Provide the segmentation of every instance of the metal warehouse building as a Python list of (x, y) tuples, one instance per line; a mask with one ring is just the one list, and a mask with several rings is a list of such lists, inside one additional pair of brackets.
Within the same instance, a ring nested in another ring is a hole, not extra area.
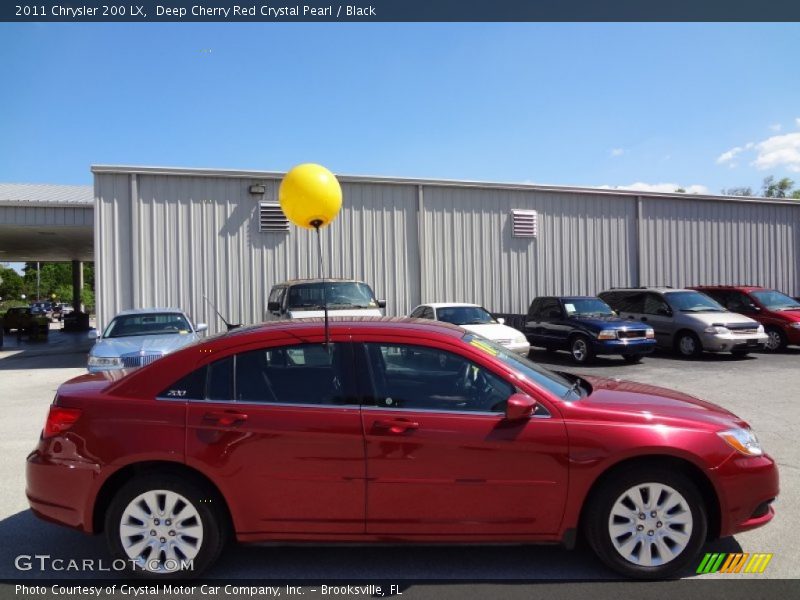
[[(473, 301), (499, 313), (524, 313), (533, 297), (548, 294), (595, 294), (609, 287), (735, 283), (761, 284), (795, 294), (800, 293), (800, 205), (797, 201), (650, 193), (563, 187), (352, 176), (339, 176), (345, 199), (338, 219), (322, 233), (328, 276), (359, 278), (371, 284), (379, 298), (387, 299), (387, 314), (402, 315), (422, 301)], [(96, 290), (98, 323), (104, 325), (120, 309), (151, 306), (183, 306), (197, 321), (207, 321), (213, 332), (223, 327), (203, 298), (204, 293), (229, 321), (247, 323), (262, 321), (270, 286), (286, 279), (318, 276), (314, 233), (286, 223), (276, 202), (282, 173), (268, 172), (94, 165)]]

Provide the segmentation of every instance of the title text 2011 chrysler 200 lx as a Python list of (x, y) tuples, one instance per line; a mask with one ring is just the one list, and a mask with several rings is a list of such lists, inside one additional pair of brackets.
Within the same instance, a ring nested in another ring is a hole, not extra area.
[(570, 547), (581, 533), (605, 564), (630, 577), (665, 577), (689, 565), (708, 538), (727, 536), (765, 524), (773, 518), (772, 502), (779, 492), (775, 461), (764, 453), (747, 423), (722, 408), (680, 393), (647, 385), (551, 372), (475, 334), (449, 324), (421, 320), (380, 318), (330, 321), (330, 343), (325, 344), (322, 320), (279, 322), (239, 330), (195, 344), (131, 373), (87, 374), (60, 386), (37, 447), (27, 460), (27, 497), (37, 516), (91, 533), (104, 532), (113, 555), (141, 574), (159, 576), (196, 574), (214, 562), (229, 534), (241, 542), (560, 542)]

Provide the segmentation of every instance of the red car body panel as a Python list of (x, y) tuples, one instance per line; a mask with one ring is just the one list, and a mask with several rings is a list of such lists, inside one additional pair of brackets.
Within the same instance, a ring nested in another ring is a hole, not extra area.
[(769, 291), (769, 288), (753, 286), (698, 286), (690, 288), (704, 293), (717, 291), (721, 292), (730, 291), (740, 292), (746, 295), (751, 302), (760, 309), (757, 313), (741, 313), (767, 327), (772, 326), (778, 328), (785, 334), (789, 345), (800, 345), (800, 329), (791, 325), (800, 322), (800, 310), (772, 311), (751, 293), (755, 291)]
[(745, 457), (733, 451), (716, 433), (746, 423), (721, 408), (680, 393), (645, 385), (585, 376), (593, 392), (579, 401), (565, 402), (484, 351), (462, 340), (464, 330), (437, 322), (396, 319), (331, 320), (331, 342), (408, 343), (453, 351), (488, 369), (534, 398), (545, 411), (525, 421), (507, 421), (502, 414), (400, 410), (363, 406), (279, 405), (156, 398), (171, 384), (194, 369), (235, 353), (257, 348), (323, 341), (321, 321), (280, 322), (241, 330), (198, 343), (131, 373), (84, 375), (60, 386), (55, 404), (81, 410), (81, 417), (67, 430), (41, 441), (27, 460), (27, 494), (33, 511), (43, 518), (89, 532), (95, 532), (95, 504), (104, 483), (126, 466), (155, 461), (184, 465), (204, 475), (217, 487), (229, 510), (239, 541), (301, 540), (310, 541), (563, 541), (577, 525), (590, 488), (607, 470), (627, 459), (657, 455), (687, 460), (710, 481), (720, 505), (721, 536), (761, 525), (772, 519), (772, 509), (754, 516), (757, 507), (778, 495), (778, 473), (771, 457)]

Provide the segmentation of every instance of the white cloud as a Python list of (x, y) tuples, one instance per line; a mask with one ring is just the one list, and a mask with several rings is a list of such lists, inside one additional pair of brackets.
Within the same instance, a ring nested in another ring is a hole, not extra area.
[(716, 161), (719, 164), (724, 164), (730, 161), (737, 155), (741, 153), (745, 148), (737, 146), (725, 152), (718, 157)]
[(622, 156), (625, 152), (623, 148), (612, 148), (610, 151), (610, 156), (613, 157), (617, 157)]
[(777, 132), (781, 131), (782, 127), (783, 126), (779, 123), (777, 123), (769, 125), (769, 129), (775, 132)]
[(800, 127), (800, 117), (799, 117), (795, 119), (796, 125)]
[(792, 172), (800, 172), (800, 132), (774, 136), (769, 138), (755, 145), (755, 149), (757, 153), (756, 158), (751, 164), (761, 170), (772, 169), (783, 167)]
[(642, 182), (636, 182), (630, 185), (614, 186), (604, 185), (599, 187), (602, 189), (611, 189), (637, 191), (641, 191), (659, 193), (672, 193), (679, 189), (683, 189), (690, 194), (708, 194), (709, 190), (706, 186), (698, 184), (686, 185), (682, 185), (675, 183), (657, 183), (653, 184)]

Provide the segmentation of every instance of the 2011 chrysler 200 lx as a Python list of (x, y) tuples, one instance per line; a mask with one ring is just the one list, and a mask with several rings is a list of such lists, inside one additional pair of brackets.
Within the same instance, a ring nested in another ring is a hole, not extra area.
[(691, 564), (706, 540), (761, 526), (773, 519), (772, 502), (778, 493), (778, 471), (746, 423), (726, 410), (681, 393), (641, 384), (551, 372), (475, 334), (452, 325), (424, 320), (380, 318), (332, 321), (327, 345), (322, 320), (282, 322), (242, 329), (195, 344), (131, 373), (86, 374), (60, 386), (37, 447), (27, 458), (27, 497), (39, 517), (91, 533), (104, 532), (112, 554), (143, 575), (194, 575), (213, 563), (229, 535), (241, 542), (405, 542), (412, 543), (559, 542), (571, 547), (580, 533), (608, 566), (629, 577), (666, 577)]

